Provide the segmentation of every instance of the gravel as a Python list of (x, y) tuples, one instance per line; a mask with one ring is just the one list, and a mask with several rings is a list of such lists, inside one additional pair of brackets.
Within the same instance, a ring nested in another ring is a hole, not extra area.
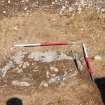
[(6, 17), (16, 16), (18, 12), (22, 12), (28, 14), (29, 14), (37, 8), (39, 7), (39, 8), (41, 7), (56, 8), (55, 10), (59, 12), (57, 13), (61, 15), (68, 11), (69, 12), (73, 12), (75, 11), (81, 13), (82, 9), (87, 8), (91, 8), (89, 7), (96, 8), (97, 12), (105, 12), (105, 0), (17, 0), (19, 1), (15, 0), (1, 0), (0, 3), (0, 16), (1, 18)]

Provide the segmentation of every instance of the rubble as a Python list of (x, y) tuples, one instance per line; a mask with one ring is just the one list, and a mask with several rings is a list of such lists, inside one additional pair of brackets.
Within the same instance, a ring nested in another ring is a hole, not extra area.
[[(13, 56), (12, 55), (1, 69), (0, 67), (0, 75), (2, 79), (10, 77), (8, 76), (10, 75), (6, 75), (8, 71), (10, 73), (14, 72), (15, 73), (11, 79), (13, 80), (12, 83), (13, 86), (30, 86), (32, 82), (32, 85), (33, 83), (35, 87), (47, 87), (52, 84), (58, 84), (62, 82), (63, 81), (68, 79), (68, 75), (73, 75), (75, 72), (75, 67), (73, 67), (74, 63), (73, 64), (73, 59), (71, 55), (67, 53), (67, 54), (63, 52), (52, 51), (40, 52), (33, 52), (27, 53), (29, 52), (18, 51), (20, 52), (16, 52)], [(7, 80), (10, 81), (12, 80)], [(35, 84), (34, 82), (35, 80)], [(15, 79), (17, 80), (14, 80)]]
[(49, 85), (50, 84), (54, 83), (52, 84), (58, 84), (62, 82), (63, 81), (68, 79), (68, 75), (67, 77), (68, 73), (65, 71), (66, 72), (62, 75), (54, 76), (50, 77), (50, 79), (48, 81)]

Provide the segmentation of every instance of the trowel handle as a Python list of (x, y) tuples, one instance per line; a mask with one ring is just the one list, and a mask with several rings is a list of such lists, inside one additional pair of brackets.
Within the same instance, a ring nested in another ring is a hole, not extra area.
[(88, 66), (88, 72), (92, 80), (94, 81), (94, 77), (95, 73), (94, 75), (94, 69), (92, 63), (92, 59), (88, 58), (86, 58), (87, 68)]

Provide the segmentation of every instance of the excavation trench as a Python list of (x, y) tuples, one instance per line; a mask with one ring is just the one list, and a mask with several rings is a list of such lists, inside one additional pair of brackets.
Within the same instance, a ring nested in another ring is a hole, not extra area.
[[(33, 95), (34, 94), (40, 90), (40, 97), (42, 100), (46, 100), (42, 98), (47, 96), (45, 96), (45, 94), (46, 92), (46, 95), (49, 94), (49, 97), (52, 97), (51, 99), (46, 101), (47, 102), (50, 104), (51, 103), (59, 105), (61, 105), (62, 104), (57, 104), (59, 99), (57, 98), (58, 97), (63, 96), (64, 93), (67, 97), (73, 95), (73, 97), (77, 97), (84, 98), (81, 100), (78, 98), (77, 101), (73, 101), (74, 99), (72, 101), (68, 100), (69, 99), (63, 100), (61, 98), (60, 102), (64, 105), (65, 102), (67, 104), (65, 105), (69, 105), (70, 102), (74, 103), (76, 105), (78, 102), (78, 104), (86, 102), (91, 104), (88, 105), (93, 105), (93, 104), (100, 105), (98, 104), (102, 105), (102, 102), (100, 98), (100, 94), (97, 89), (94, 83), (90, 80), (87, 72), (86, 71), (86, 66), (84, 60), (82, 56), (79, 56), (82, 67), (83, 68), (79, 71), (78, 71), (73, 58), (72, 53), (67, 53), (54, 51), (34, 52), (29, 53), (27, 52), (26, 52), (21, 51), (17, 52), (9, 58), (8, 57), (8, 61), (3, 64), (0, 70), (1, 79), (0, 80), (0, 86), (1, 90), (5, 90), (3, 94), (1, 95), (7, 94), (7, 90), (10, 97), (11, 94), (21, 94), (19, 93), (26, 95), (24, 94), (29, 94)], [(56, 92), (56, 96), (55, 95), (51, 93), (51, 95), (48, 91), (52, 92), (50, 91)], [(57, 97), (55, 101), (54, 99), (53, 101), (53, 97)], [(99, 90), (100, 88), (101, 84), (100, 86), (99, 84)], [(39, 100), (38, 96), (34, 96), (37, 97)], [(98, 84), (97, 79), (96, 82)], [(63, 90), (64, 91), (66, 92), (63, 93)], [(45, 92), (44, 94), (42, 93)], [(42, 104), (37, 104), (40, 105)], [(60, 90), (60, 94), (59, 92)], [(92, 104), (91, 103), (92, 100)]]
[[(78, 73), (77, 69), (76, 71), (76, 66), (73, 59), (72, 55), (66, 55), (65, 53), (61, 52), (52, 51), (38, 52), (34, 52), (30, 53), (19, 51), (21, 52), (18, 52), (13, 56), (9, 58), (8, 62), (5, 63), (3, 67), (1, 67), (1, 77), (3, 80), (7, 80), (8, 81), (4, 81), (8, 84), (6, 85), (21, 86), (34, 86), (38, 88), (39, 87), (48, 87), (50, 85), (57, 85), (64, 81), (68, 80), (68, 79), (73, 77), (77, 75)], [(82, 63), (81, 65), (83, 66)]]

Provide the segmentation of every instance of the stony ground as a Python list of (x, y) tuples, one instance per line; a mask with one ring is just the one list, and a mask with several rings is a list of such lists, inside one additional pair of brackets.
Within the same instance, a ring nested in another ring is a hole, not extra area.
[[(88, 48), (89, 54), (92, 59), (96, 75), (96, 78), (100, 78), (105, 77), (105, 46), (104, 48), (105, 42), (105, 14), (101, 12), (99, 14), (94, 8), (87, 9), (77, 13), (73, 11), (71, 12), (65, 12), (64, 15), (58, 14), (60, 13), (59, 8), (56, 12), (55, 9), (51, 7), (49, 9), (41, 7), (39, 8), (33, 8), (40, 5), (35, 6), (33, 0), (30, 0), (30, 4), (28, 0), (19, 2), (14, 0), (14, 3), (12, 0), (8, 1), (1, 0), (0, 7), (2, 11), (0, 13), (1, 20), (0, 21), (0, 66), (1, 64), (0, 71), (8, 69), (9, 70), (3, 78), (0, 79), (0, 105), (4, 105), (9, 98), (13, 97), (17, 97), (23, 100), (23, 105), (83, 105), (103, 105), (102, 97), (98, 89), (95, 84), (90, 81), (88, 75), (87, 77), (86, 68), (83, 69), (82, 74), (78, 73), (72, 58), (71, 50), (74, 52), (79, 54), (82, 65), (85, 66), (82, 52), (81, 43), (85, 42)], [(65, 41), (70, 43), (75, 42), (75, 45), (55, 47), (47, 47), (41, 48), (43, 47), (31, 48), (18, 48), (14, 47), (14, 44), (27, 43), (47, 42), (48, 41)], [(50, 55), (47, 58), (46, 55)], [(30, 56), (34, 58), (32, 60)], [(9, 69), (8, 66), (12, 66)], [(0, 73), (2, 77), (2, 72), (0, 72)]]

